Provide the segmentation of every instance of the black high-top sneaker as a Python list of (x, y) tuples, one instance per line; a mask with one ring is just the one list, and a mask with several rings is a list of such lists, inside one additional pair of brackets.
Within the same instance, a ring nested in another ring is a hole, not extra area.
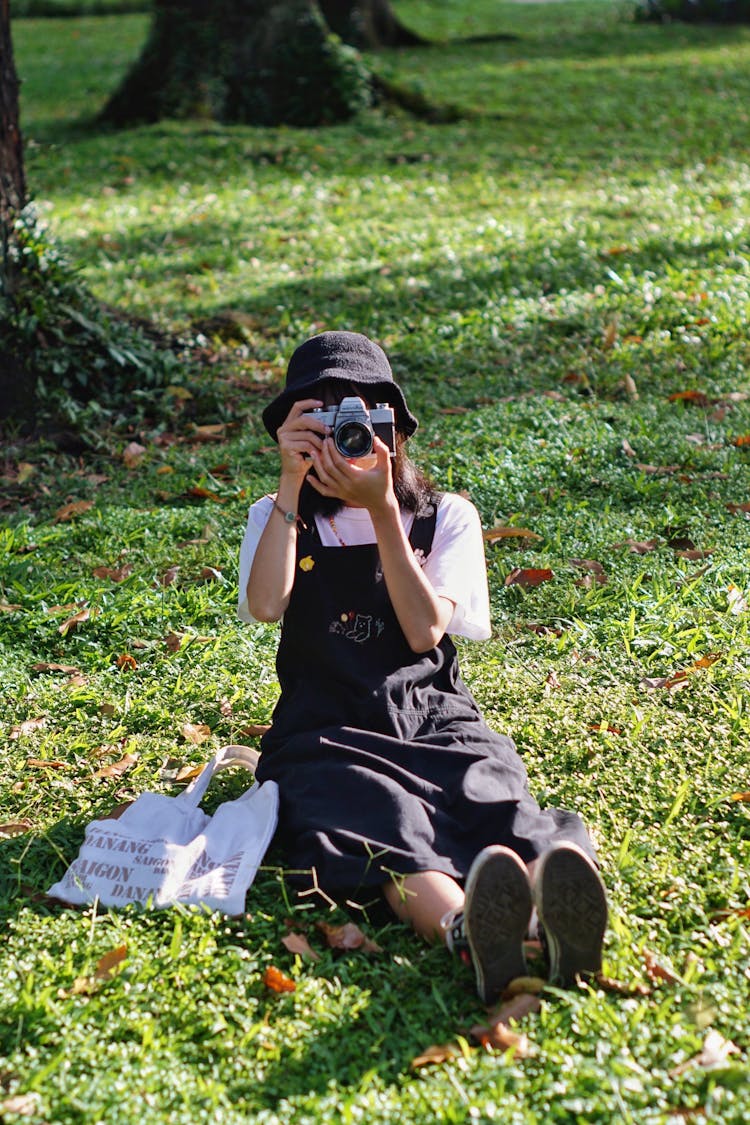
[(533, 905), (531, 888), (526, 867), (519, 857), (509, 849), (498, 844), (486, 848), (477, 855), (466, 878), (464, 910), (451, 912), (442, 920), (448, 947), (466, 959), (467, 951), (475, 970), (478, 994), (485, 1004), (490, 1005), (496, 1002), (510, 981), (527, 973), (523, 944), (529, 925)]
[(549, 981), (566, 987), (575, 983), (577, 977), (594, 974), (601, 969), (602, 949), (608, 914), (606, 892), (596, 866), (578, 845), (563, 843), (552, 847), (538, 859), (534, 873), (533, 886), (534, 897), (549, 961)]

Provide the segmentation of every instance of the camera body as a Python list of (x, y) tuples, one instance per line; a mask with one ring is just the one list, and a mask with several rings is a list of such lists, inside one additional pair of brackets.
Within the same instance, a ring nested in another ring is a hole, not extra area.
[(337, 450), (348, 459), (354, 459), (365, 456), (373, 450), (374, 436), (379, 437), (389, 449), (391, 456), (395, 457), (395, 415), (392, 407), (384, 403), (377, 403), (375, 407), (369, 410), (359, 397), (344, 397), (339, 405), (326, 408), (319, 408), (306, 412), (322, 421), (331, 427), (333, 439)]

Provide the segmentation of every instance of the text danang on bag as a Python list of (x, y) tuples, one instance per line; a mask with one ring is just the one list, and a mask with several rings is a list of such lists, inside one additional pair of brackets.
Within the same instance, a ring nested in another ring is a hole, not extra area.
[(203, 904), (231, 915), (243, 912), (246, 892), (252, 882), (273, 835), (278, 817), (278, 788), (275, 782), (255, 783), (237, 799), (222, 803), (211, 818), (198, 807), (215, 773), (237, 764), (254, 772), (259, 754), (246, 746), (228, 746), (220, 750), (185, 791), (176, 797), (153, 793), (143, 794), (117, 818), (91, 821), (76, 859), (47, 893), (70, 904), (81, 905), (97, 900), (105, 906), (122, 906), (135, 902), (160, 908), (178, 903)]

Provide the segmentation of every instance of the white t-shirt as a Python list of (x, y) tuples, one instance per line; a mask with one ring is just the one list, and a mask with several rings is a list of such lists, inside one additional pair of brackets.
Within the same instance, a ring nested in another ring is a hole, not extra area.
[[(478, 640), (488, 639), (491, 635), (488, 588), (481, 525), (476, 508), (470, 501), (456, 494), (445, 493), (440, 499), (432, 548), (423, 565), (423, 571), (437, 594), (455, 603), (455, 609), (447, 629), (448, 633)], [(243, 622), (254, 622), (247, 605), (246, 589), (257, 544), (274, 507), (273, 497), (265, 496), (251, 506), (240, 553), (238, 615)], [(339, 539), (352, 546), (374, 543), (376, 538), (369, 514), (365, 509), (345, 507), (334, 516), (338, 537), (325, 516), (316, 516), (316, 525), (323, 546), (342, 548)], [(410, 532), (414, 517), (413, 513), (402, 511), (401, 516), (406, 535)]]

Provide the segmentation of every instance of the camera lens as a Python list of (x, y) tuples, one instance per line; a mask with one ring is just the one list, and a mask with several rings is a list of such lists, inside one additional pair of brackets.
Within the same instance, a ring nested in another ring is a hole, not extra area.
[(372, 434), (368, 426), (360, 422), (352, 421), (345, 423), (335, 431), (335, 443), (338, 450), (344, 457), (355, 458), (368, 454), (372, 448)]

